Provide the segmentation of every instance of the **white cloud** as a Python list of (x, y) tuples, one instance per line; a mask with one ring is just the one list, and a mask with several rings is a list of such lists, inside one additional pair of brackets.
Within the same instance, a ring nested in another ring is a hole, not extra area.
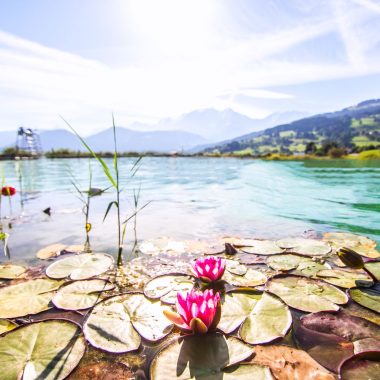
[[(226, 27), (230, 13), (220, 4), (229, 4), (216, 1), (188, 1), (186, 7), (179, 6), (177, 0), (165, 0), (148, 14), (145, 7), (158, 3), (145, 1), (128, 3), (128, 43), (119, 49), (135, 53), (128, 60), (111, 66), (94, 59), (86, 59), (79, 55), (55, 49), (0, 31), (0, 124), (3, 129), (15, 128), (21, 123), (29, 127), (46, 128), (63, 127), (57, 114), (62, 115), (84, 134), (110, 126), (111, 112), (115, 113), (118, 124), (126, 125), (135, 120), (150, 122), (166, 117), (174, 117), (197, 108), (213, 107), (220, 108), (229, 107), (253, 117), (263, 117), (274, 110), (239, 104), (236, 98), (241, 95), (265, 99), (292, 99), (293, 95), (267, 90), (269, 86), (285, 85), (356, 76), (380, 72), (380, 59), (373, 51), (380, 38), (365, 22), (377, 15), (377, 7), (368, 0), (358, 0), (342, 3), (337, 0), (328, 18), (314, 17), (300, 18), (296, 26), (288, 25), (286, 29), (261, 32), (246, 30), (232, 31)], [(333, 33), (340, 35), (347, 53), (347, 62), (327, 63), (318, 60), (306, 62), (288, 58), (287, 51)]]

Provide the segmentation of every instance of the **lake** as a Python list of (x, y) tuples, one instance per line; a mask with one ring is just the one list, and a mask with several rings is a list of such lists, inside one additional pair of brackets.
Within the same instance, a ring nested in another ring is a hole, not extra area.
[[(275, 161), (227, 158), (163, 158), (147, 157), (142, 160), (140, 169), (133, 179), (129, 178), (134, 158), (120, 158), (120, 169), (124, 191), (122, 197), (122, 214), (126, 217), (133, 213), (133, 189), (137, 190), (141, 186), (140, 205), (151, 202), (137, 217), (137, 235), (139, 239), (150, 239), (167, 236), (175, 240), (188, 239), (211, 239), (225, 235), (276, 239), (281, 237), (319, 234), (332, 230), (346, 231), (366, 235), (380, 242), (380, 161), (338, 160)], [(27, 261), (35, 256), (36, 250), (53, 243), (81, 244), (84, 240), (84, 217), (81, 211), (82, 207), (70, 179), (73, 175), (82, 190), (88, 188), (89, 166), (90, 160), (93, 174), (93, 187), (104, 188), (108, 186), (107, 180), (96, 160), (78, 159), (43, 159), (23, 162), (8, 161), (0, 162), (0, 168), (5, 174), (7, 184), (20, 188), (16, 167), (21, 168), (24, 209), (22, 216), (14, 220), (9, 243), (13, 261)], [(90, 216), (92, 225), (91, 242), (95, 251), (114, 251), (116, 244), (116, 213), (113, 209), (103, 224), (103, 216), (109, 202), (114, 199), (111, 189), (102, 195), (92, 198)], [(12, 199), (13, 217), (20, 215), (20, 192)], [(132, 221), (127, 231), (127, 241), (133, 240), (134, 234)], [(8, 201), (4, 197), (2, 215), (9, 215)], [(41, 211), (51, 206), (51, 218)]]

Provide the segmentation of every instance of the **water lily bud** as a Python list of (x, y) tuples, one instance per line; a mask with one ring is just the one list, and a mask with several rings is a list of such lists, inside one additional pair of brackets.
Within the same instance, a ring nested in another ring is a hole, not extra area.
[(364, 263), (362, 258), (358, 253), (351, 249), (346, 247), (342, 247), (337, 250), (337, 252), (338, 256), (343, 263), (347, 266), (351, 268), (357, 269), (361, 269), (364, 267)]

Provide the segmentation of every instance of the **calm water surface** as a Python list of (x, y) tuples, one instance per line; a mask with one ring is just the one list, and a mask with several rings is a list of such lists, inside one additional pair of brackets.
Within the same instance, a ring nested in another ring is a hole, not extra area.
[[(141, 187), (140, 205), (152, 201), (139, 215), (137, 221), (138, 239), (150, 239), (166, 236), (176, 239), (207, 239), (224, 235), (236, 235), (250, 237), (280, 238), (286, 236), (300, 235), (309, 230), (319, 233), (331, 230), (341, 230), (368, 235), (380, 242), (380, 159), (365, 162), (344, 160), (279, 162), (258, 160), (221, 158), (144, 158), (140, 169), (134, 178), (130, 180), (130, 170), (133, 159), (123, 158), (119, 161), (124, 191), (122, 196), (124, 215), (128, 216), (133, 212), (132, 191)], [(8, 184), (20, 188), (16, 165), (21, 167), (25, 203), (23, 217), (15, 219), (9, 243), (14, 261), (33, 258), (38, 249), (52, 243), (61, 242), (71, 244), (83, 243), (83, 229), (84, 217), (81, 211), (81, 205), (70, 181), (70, 175), (74, 176), (83, 190), (88, 186), (88, 171), (89, 161), (85, 159), (42, 159), (34, 161), (12, 162), (0, 162), (0, 170), (4, 171)], [(90, 218), (93, 226), (91, 243), (97, 251), (112, 250), (116, 243), (115, 213), (111, 212), (106, 221), (102, 222), (105, 209), (113, 198), (111, 190), (100, 197), (92, 198)], [(99, 165), (92, 159), (93, 187), (107, 187), (108, 183)], [(20, 214), (20, 193), (12, 199), (14, 217)], [(8, 202), (3, 202), (2, 215), (9, 215)], [(48, 217), (41, 210), (51, 206), (52, 216)], [(127, 238), (133, 239), (133, 231), (130, 227)]]

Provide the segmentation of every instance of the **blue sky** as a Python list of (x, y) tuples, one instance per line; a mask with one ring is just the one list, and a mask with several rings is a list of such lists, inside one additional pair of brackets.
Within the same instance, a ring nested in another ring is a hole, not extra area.
[(162, 118), (175, 117), (195, 109), (212, 107), (218, 109), (231, 108), (250, 117), (261, 118), (278, 111), (294, 110), (312, 113), (331, 111), (371, 98), (380, 98), (380, 0), (189, 0), (67, 0), (63, 1), (43, 0), (0, 0), (0, 130), (11, 130), (22, 124), (28, 127), (46, 129), (64, 127), (58, 115), (62, 115), (84, 134), (110, 126), (111, 112), (115, 113), (117, 124), (127, 126), (134, 121), (153, 123)]

